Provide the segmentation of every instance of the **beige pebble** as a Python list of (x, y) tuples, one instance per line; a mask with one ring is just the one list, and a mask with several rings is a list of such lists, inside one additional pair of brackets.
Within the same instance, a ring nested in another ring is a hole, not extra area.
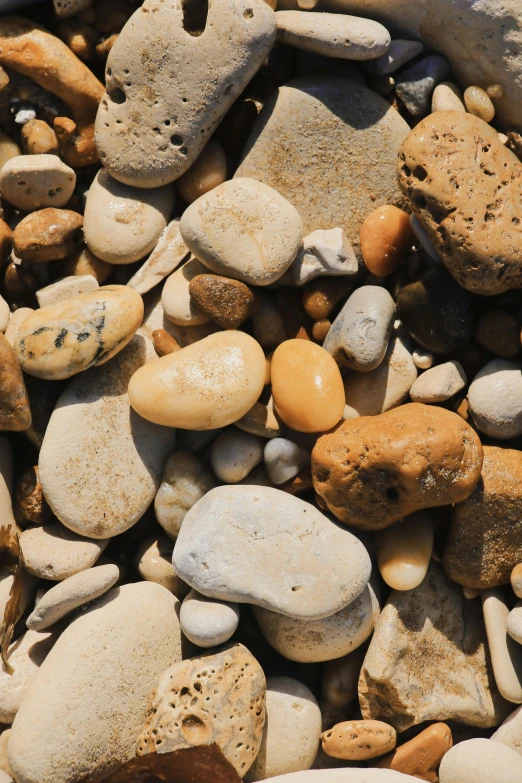
[(371, 720), (353, 720), (337, 724), (333, 728), (326, 731), (321, 736), (323, 749), (327, 754), (336, 758), (353, 761), (366, 760), (374, 758), (389, 752), (396, 746), (396, 730), (388, 724), (381, 721)]
[(97, 289), (99, 285), (95, 277), (91, 275), (80, 275), (66, 277), (56, 281), (36, 292), (36, 297), (41, 308), (42, 307), (52, 305), (83, 293)]
[(114, 268), (112, 265), (98, 258), (87, 248), (87, 247), (82, 246), (70, 257), (63, 262), (62, 271), (67, 276), (76, 275), (80, 276), (87, 275), (92, 275), (97, 280), (99, 285), (103, 285), (110, 276)]
[(413, 402), (429, 404), (436, 404), (444, 402), (452, 397), (466, 386), (467, 380), (463, 367), (458, 361), (452, 360), (435, 366), (425, 371), (415, 380), (410, 389), (410, 396)]
[(213, 647), (227, 642), (236, 630), (240, 618), (238, 604), (214, 600), (203, 595), (192, 589), (183, 601), (180, 613), (180, 621), (182, 630), (185, 635), (193, 644), (205, 648)]
[(11, 769), (9, 765), (7, 754), (7, 746), (11, 730), (6, 728), (0, 735), (0, 770), (5, 773), (9, 776), (9, 778), (5, 778), (3, 782), (0, 777), (0, 783), (7, 783), (11, 777)]
[(212, 445), (211, 454), (211, 465), (217, 477), (226, 484), (234, 484), (246, 478), (253, 468), (263, 460), (263, 450), (265, 443), (262, 438), (237, 429), (232, 428), (220, 434)]
[(478, 117), (488, 123), (492, 121), (495, 115), (495, 108), (488, 94), (482, 88), (475, 86), (469, 86), (464, 93), (464, 101), (468, 112)]
[(455, 744), (444, 756), (439, 767), (439, 777), (440, 783), (518, 783), (522, 778), (522, 757), (511, 748), (493, 739), (479, 738), (472, 738)]
[(391, 39), (388, 30), (377, 22), (371, 20), (345, 14), (315, 13), (293, 10), (276, 12), (277, 36), (281, 43), (328, 57), (356, 60), (372, 60), (386, 53), (389, 48)]
[(54, 522), (47, 525), (29, 528), (23, 531), (20, 536), (20, 546), (23, 554), (25, 567), (30, 574), (45, 579), (60, 581), (93, 566), (108, 544), (108, 540), (95, 540), (83, 537), (73, 532), (58, 522)]
[(172, 323), (182, 326), (193, 326), (205, 324), (210, 320), (208, 315), (201, 310), (190, 297), (189, 286), (192, 279), (198, 275), (208, 273), (207, 268), (197, 259), (192, 257), (168, 277), (163, 288), (161, 299), (162, 306), (166, 316)]
[(488, 643), (492, 666), (496, 684), (502, 696), (507, 700), (518, 704), (522, 703), (522, 647), (508, 635), (506, 631), (509, 609), (501, 591), (497, 589), (487, 589), (482, 592), (481, 596)]
[(430, 352), (426, 350), (417, 348), (412, 353), (412, 358), (414, 363), (416, 367), (423, 370), (427, 370), (433, 366), (434, 359), (434, 355)]
[(57, 155), (51, 154), (30, 155), (17, 156), (6, 162), (0, 171), (0, 189), (3, 197), (18, 209), (28, 212), (47, 207), (62, 207), (66, 205), (73, 193), (76, 182), (76, 175), (74, 170), (61, 161)]
[(517, 597), (522, 599), (522, 562), (521, 564), (516, 565), (511, 572), (510, 580), (512, 589)]
[(181, 197), (189, 204), (198, 198), (224, 182), (227, 174), (227, 165), (225, 153), (222, 147), (218, 142), (210, 140), (203, 149), (192, 165), (176, 182), (176, 188)]
[[(279, 423), (276, 418), (273, 411), (273, 401), (271, 397), (268, 405), (258, 401), (253, 406), (242, 418), (235, 422), (235, 426), (245, 432), (265, 438), (277, 438), (280, 434), (280, 430)], [(265, 377), (265, 384), (270, 381), (270, 376), (267, 380)]]
[(498, 98), (502, 97), (504, 92), (503, 88), (501, 84), (492, 84), (486, 88), (486, 92), (490, 98)]
[(7, 340), (13, 348), (19, 328), (27, 316), (29, 316), (36, 311), (31, 308), (23, 307), (14, 311), (11, 315), (5, 331), (5, 336)]
[(414, 589), (424, 580), (429, 564), (433, 547), (434, 532), (432, 519), (429, 511), (418, 511), (386, 529), (375, 531), (374, 540), (379, 570), (383, 579), (393, 590), (407, 590)]
[(160, 584), (181, 600), (187, 593), (189, 589), (176, 573), (172, 564), (173, 541), (166, 534), (145, 539), (138, 548), (135, 559), (135, 566), (144, 580)]
[(507, 632), (511, 638), (520, 644), (522, 644), (522, 602), (519, 601), (511, 610), (507, 618)]
[(173, 540), (177, 537), (184, 517), (189, 510), (207, 492), (216, 486), (215, 478), (202, 461), (196, 456), (187, 452), (178, 451), (170, 456), (165, 466), (161, 483), (154, 502), (154, 509), (158, 522)]
[(466, 112), (466, 107), (464, 106), (462, 93), (456, 85), (451, 82), (442, 82), (436, 86), (432, 96), (432, 104), (431, 108), (432, 112), (450, 110), (462, 112)]
[(22, 153), (19, 147), (9, 135), (3, 131), (0, 131), (0, 169), (9, 160), (14, 157), (22, 154)]
[(58, 143), (56, 135), (54, 131), (48, 123), (40, 119), (33, 119), (23, 125), (21, 132), (21, 137), (24, 150), (28, 155), (51, 154), (58, 155)]
[(258, 398), (264, 385), (265, 367), (265, 357), (259, 344), (251, 337), (243, 332), (230, 330), (211, 335), (181, 350), (152, 362), (138, 370), (131, 379), (128, 392), (132, 407), (147, 420), (166, 426), (190, 429), (215, 429), (235, 422), (247, 412)]
[(184, 243), (179, 230), (179, 219), (175, 219), (167, 225), (154, 248), (144, 263), (128, 282), (127, 284), (143, 295), (161, 282), (166, 276), (171, 274), (189, 254), (188, 249)]

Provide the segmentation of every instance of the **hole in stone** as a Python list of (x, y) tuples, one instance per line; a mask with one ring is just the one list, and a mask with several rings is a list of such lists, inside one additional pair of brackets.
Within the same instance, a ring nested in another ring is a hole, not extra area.
[(254, 14), (253, 9), (249, 8), (247, 8), (243, 13), (244, 18), (251, 19), (249, 18), (253, 18)]
[(175, 135), (172, 135), (170, 140), (173, 146), (181, 146), (183, 143), (183, 137), (177, 134), (173, 134)]
[(399, 493), (396, 487), (388, 487), (386, 490), (386, 497), (390, 500), (398, 500), (399, 498)]
[(123, 104), (126, 100), (126, 95), (122, 89), (113, 85), (107, 85), (107, 92), (112, 102), (118, 104)]
[(421, 181), (425, 180), (427, 176), (427, 173), (425, 169), (421, 166), (416, 166), (412, 173), (415, 178)]
[(208, 0), (181, 0), (183, 18), (182, 22), (184, 30), (192, 36), (197, 37), (203, 33), (205, 29), (207, 20), (209, 5)]

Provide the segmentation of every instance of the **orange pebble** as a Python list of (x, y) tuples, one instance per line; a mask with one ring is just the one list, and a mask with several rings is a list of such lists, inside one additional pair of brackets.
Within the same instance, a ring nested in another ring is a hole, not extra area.
[(181, 347), (175, 339), (164, 329), (157, 329), (152, 332), (153, 343), (156, 351), (160, 357), (164, 356), (179, 350)]
[(315, 322), (313, 326), (312, 333), (315, 340), (322, 343), (327, 335), (331, 325), (331, 321), (328, 319), (322, 319)]
[(403, 260), (406, 254), (416, 240), (411, 227), (409, 215), (405, 212), (392, 205), (385, 205), (378, 208), (368, 216), (362, 225), (360, 234), (361, 248), (364, 261), (369, 271), (377, 276), (386, 276), (392, 273)]

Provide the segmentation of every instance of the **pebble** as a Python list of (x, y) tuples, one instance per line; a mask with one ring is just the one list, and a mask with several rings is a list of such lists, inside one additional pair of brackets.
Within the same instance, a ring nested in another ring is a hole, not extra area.
[(190, 508), (205, 494), (215, 487), (216, 482), (212, 474), (198, 457), (187, 452), (176, 452), (169, 457), (165, 466), (161, 483), (154, 502), (154, 508), (157, 520), (171, 538), (175, 539), (178, 534), (184, 517)]
[(439, 84), (435, 87), (432, 98), (431, 112), (452, 110), (453, 111), (466, 112), (466, 107), (464, 106), (462, 93), (454, 83), (446, 81)]
[(395, 82), (397, 96), (401, 99), (409, 112), (415, 117), (423, 116), (430, 111), (432, 94), (436, 85), (445, 80), (450, 75), (450, 69), (447, 60), (439, 55), (430, 55), (407, 69), (397, 76)]
[(364, 546), (351, 533), (334, 525), (312, 505), (277, 489), (251, 486), (222, 486), (209, 491), (186, 515), (174, 548), (173, 561), (177, 573), (196, 590), (219, 600), (253, 604), (297, 619), (310, 620), (330, 616), (350, 603), (363, 591), (370, 574), (370, 561)]
[(216, 743), (237, 772), (244, 776), (259, 751), (265, 719), (265, 678), (262, 668), (247, 648), (240, 644), (232, 644), (219, 652), (202, 654), (197, 657), (175, 663), (163, 672), (153, 694), (147, 720), (139, 737), (136, 750), (138, 756), (154, 753), (164, 753), (198, 745)]
[(322, 619), (310, 620), (296, 619), (256, 605), (253, 611), (258, 624), (265, 638), (278, 653), (288, 659), (302, 663), (313, 663), (327, 661), (344, 656), (361, 646), (370, 635), (373, 629), (375, 617), (379, 610), (377, 600), (372, 588), (368, 585), (359, 596), (348, 605), (336, 613)]
[(391, 769), (431, 783), (439, 783), (437, 771), (444, 755), (449, 751), (453, 744), (451, 729), (444, 723), (435, 723), (422, 731), (412, 739), (397, 748), (388, 755), (375, 762), (376, 767), (383, 769)]
[(75, 609), (99, 597), (109, 590), (116, 582), (120, 575), (119, 568), (113, 564), (92, 567), (68, 577), (47, 591), (37, 603), (34, 609), (27, 619), (26, 624), (31, 631), (42, 631), (52, 626)]
[(469, 113), (478, 117), (486, 123), (490, 123), (493, 119), (495, 115), (495, 108), (487, 92), (478, 86), (469, 86), (464, 93), (464, 101), (466, 108)]
[(95, 277), (100, 286), (107, 281), (113, 272), (114, 266), (98, 258), (86, 247), (82, 246), (70, 257), (63, 262), (62, 271), (69, 276), (82, 276), (89, 275)]
[(380, 24), (372, 20), (341, 14), (315, 13), (308, 11), (290, 11), (276, 11), (277, 37), (281, 43), (328, 57), (341, 58), (351, 60), (372, 60), (385, 54), (389, 49), (391, 40), (388, 31)]
[(411, 228), (409, 216), (406, 212), (392, 205), (383, 205), (371, 213), (365, 220), (361, 227), (360, 236), (361, 251), (366, 266), (371, 273), (380, 276), (386, 276), (394, 272), (404, 260), (415, 241), (415, 236)]
[(522, 599), (522, 562), (519, 562), (512, 570), (510, 576), (510, 581), (513, 591), (517, 597)]
[(460, 588), (447, 578), (440, 566), (432, 562), (424, 581), (414, 590), (392, 592), (377, 621), (359, 679), (359, 698), (363, 719), (387, 720), (399, 732), (424, 722), (453, 720), (473, 727), (494, 727), (505, 717), (507, 705), (498, 692), (492, 674), (481, 609), (477, 601), (466, 600)]
[(164, 229), (152, 251), (141, 267), (131, 278), (127, 284), (143, 295), (160, 283), (163, 279), (174, 271), (182, 261), (187, 259), (189, 252), (181, 236), (179, 229), (179, 219), (173, 219)]
[(9, 321), (5, 331), (5, 338), (13, 348), (20, 325), (27, 316), (35, 312), (32, 308), (24, 307), (20, 307), (12, 313), (11, 313)]
[(338, 276), (355, 275), (358, 271), (358, 263), (351, 245), (346, 238), (342, 228), (337, 227), (329, 230), (316, 230), (304, 238), (302, 246), (298, 251), (290, 268), (295, 284), (299, 286), (320, 276), (335, 276), (338, 283)]
[(412, 130), (399, 151), (398, 172), (399, 185), (428, 234), (438, 254), (455, 279), (467, 290), (490, 296), (519, 287), (522, 275), (522, 251), (518, 244), (520, 213), (518, 198), (522, 173), (522, 163), (499, 141), (497, 131), (469, 113), (451, 112), (436, 112), (422, 121)]
[(3, 780), (0, 776), (0, 783), (9, 783), (13, 780), (10, 775), (11, 769), (10, 769), (7, 757), (7, 745), (11, 731), (10, 728), (4, 730), (0, 735), (0, 770), (7, 776)]
[(397, 737), (395, 729), (388, 724), (381, 721), (371, 720), (353, 720), (337, 724), (322, 734), (322, 748), (329, 756), (350, 761), (356, 761), (372, 759), (390, 751), (395, 747)]
[(468, 499), (455, 505), (451, 515), (451, 525), (446, 543), (443, 562), (448, 575), (456, 582), (472, 588), (484, 589), (509, 583), (512, 569), (522, 561), (522, 515), (520, 511), (522, 500), (521, 484), (522, 468), (522, 453), (517, 450), (484, 445), (484, 458), (480, 482)]
[(180, 177), (176, 181), (176, 189), (183, 199), (189, 204), (224, 182), (227, 178), (227, 163), (225, 153), (221, 145), (214, 140), (210, 140), (203, 149), (189, 169)]
[(21, 137), (24, 150), (28, 155), (59, 155), (57, 136), (51, 126), (43, 120), (39, 119), (33, 119), (23, 125), (21, 132)]
[(366, 69), (371, 73), (383, 75), (394, 73), (401, 68), (404, 64), (418, 55), (423, 51), (424, 46), (421, 42), (417, 41), (401, 39), (392, 39), (387, 52), (365, 64)]
[(273, 300), (264, 294), (259, 297), (259, 305), (252, 315), (252, 324), (254, 336), (263, 348), (268, 350), (276, 348), (279, 344), (289, 338), (283, 317)]
[(164, 329), (159, 329), (152, 332), (152, 337), (155, 349), (159, 357), (167, 355), (181, 349), (181, 347), (177, 341)]
[(142, 298), (132, 289), (126, 286), (108, 285), (57, 302), (39, 309), (23, 320), (18, 329), (14, 345), (14, 350), (21, 367), (29, 375), (50, 380), (66, 379), (89, 368), (103, 364), (120, 352), (130, 341), (141, 323), (144, 311)]
[(312, 328), (312, 332), (314, 339), (320, 343), (323, 343), (326, 337), (331, 326), (331, 321), (327, 319), (323, 319), (315, 322)]
[(345, 420), (335, 431), (319, 438), (312, 452), (312, 470), (315, 491), (322, 497), (331, 512), (343, 523), (365, 530), (379, 530), (420, 509), (457, 503), (469, 497), (478, 482), (482, 465), (482, 448), (476, 433), (456, 414), (438, 407), (411, 403), (378, 415)]
[(266, 688), (266, 719), (259, 753), (245, 778), (246, 783), (265, 780), (271, 777), (310, 769), (317, 753), (321, 730), (321, 712), (315, 697), (307, 686), (292, 677), (282, 676), (267, 677)]
[(394, 590), (413, 590), (421, 584), (427, 572), (432, 554), (434, 538), (434, 527), (432, 518), (429, 511), (418, 511), (387, 528), (376, 532), (374, 536), (375, 549), (380, 573), (384, 581)]
[[(163, 587), (146, 581), (111, 589), (86, 612), (75, 619), (62, 634), (42, 665), (38, 677), (24, 699), (13, 726), (9, 742), (9, 761), (16, 779), (44, 783), (68, 783), (95, 776), (103, 779), (135, 755), (137, 738), (146, 718), (150, 694), (161, 673), (175, 661), (181, 659), (181, 633), (176, 613), (180, 603)], [(105, 749), (100, 758), (99, 748)]]
[(482, 738), (473, 738), (457, 744), (443, 757), (439, 770), (439, 777), (440, 783), (496, 783), (518, 783), (522, 775), (522, 759), (515, 751), (493, 740)]
[(522, 364), (504, 359), (493, 359), (483, 366), (473, 380), (468, 391), (468, 401), (471, 415), (478, 429), (485, 434), (498, 439), (508, 439), (522, 435), (522, 378), (521, 374)]
[(496, 731), (491, 735), (490, 739), (494, 740), (508, 746), (522, 755), (522, 705), (514, 710), (504, 721)]
[(180, 622), (183, 633), (193, 644), (205, 648), (213, 647), (223, 644), (229, 640), (236, 630), (240, 618), (239, 609), (237, 603), (223, 602), (210, 599), (192, 589), (183, 601), (180, 613)]
[(146, 361), (151, 361), (156, 355), (151, 343), (137, 335), (127, 348), (102, 367), (91, 369), (68, 384), (59, 399), (46, 430), (39, 458), (39, 474), (45, 497), (57, 517), (70, 529), (93, 538), (106, 539), (124, 532), (140, 519), (153, 500), (159, 486), (163, 467), (174, 446), (175, 431), (157, 427), (134, 415), (130, 408), (127, 387), (132, 374)]
[(295, 443), (289, 439), (276, 437), (265, 444), (264, 451), (264, 463), (271, 480), (275, 486), (283, 484), (293, 478), (305, 468), (310, 465), (310, 454)]
[(99, 286), (97, 279), (91, 275), (75, 275), (62, 278), (41, 289), (36, 292), (36, 296), (40, 308), (55, 304), (58, 302), (74, 297), (86, 292), (96, 290)]
[(16, 487), (15, 500), (16, 511), (23, 519), (40, 525), (44, 524), (50, 520), (52, 516), (52, 512), (45, 499), (39, 477), (38, 466), (27, 468), (19, 479)]
[(0, 168), (10, 159), (17, 155), (21, 155), (22, 153), (19, 147), (13, 139), (3, 130), (0, 133)]
[(248, 412), (240, 419), (235, 422), (235, 426), (245, 432), (264, 438), (278, 438), (280, 434), (280, 428), (279, 423), (273, 411), (273, 400), (271, 399), (267, 405), (257, 401)]
[(220, 480), (227, 484), (234, 484), (246, 478), (253, 468), (263, 460), (264, 441), (259, 437), (234, 428), (230, 428), (218, 436), (212, 445), (210, 459), (213, 471)]
[(11, 313), (9, 305), (4, 298), (0, 296), (0, 332), (5, 334), (7, 328), (11, 317)]
[(67, 209), (45, 208), (32, 213), (23, 218), (17, 225), (13, 233), (13, 246), (16, 257), (23, 261), (46, 262), (60, 260), (74, 253), (80, 240), (83, 223), (83, 217), (79, 213)]
[(142, 259), (154, 248), (166, 226), (174, 205), (174, 189), (170, 186), (146, 189), (123, 184), (113, 178), (102, 168), (94, 179), (87, 194), (84, 221), (84, 233), (87, 246), (97, 257), (112, 264), (128, 264)]
[(478, 319), (475, 331), (475, 339), (477, 343), (496, 355), (504, 359), (511, 359), (519, 353), (521, 345), (520, 326), (516, 318), (510, 313), (499, 308), (495, 308), (488, 311)]
[(466, 386), (467, 380), (463, 367), (458, 361), (453, 360), (435, 366), (422, 373), (414, 382), (410, 389), (410, 396), (413, 402), (418, 402), (428, 404), (436, 404), (447, 401)]
[(45, 525), (25, 529), (20, 536), (20, 545), (24, 559), (24, 566), (29, 573), (40, 578), (49, 580), (60, 581), (92, 567), (107, 546), (108, 541), (98, 541), (81, 536), (68, 529), (58, 522), (53, 522)]
[(251, 315), (256, 303), (256, 296), (250, 288), (240, 281), (211, 274), (199, 274), (189, 282), (189, 296), (196, 303), (197, 307), (216, 323), (226, 329), (236, 329)]
[(2, 197), (15, 207), (25, 212), (29, 212), (47, 207), (62, 207), (66, 205), (73, 193), (76, 182), (76, 176), (75, 171), (61, 161), (55, 154), (46, 154), (32, 155), (19, 155), (9, 160), (0, 170), (0, 186)]
[(28, 429), (31, 425), (32, 420), (30, 404), (22, 372), (16, 355), (9, 342), (4, 335), (0, 333), (0, 364), (1, 368), (0, 377), (0, 431), (23, 431)]
[(517, 643), (507, 632), (507, 622), (509, 615), (509, 609), (500, 590), (496, 589), (483, 590), (481, 595), (484, 618), (492, 667), (498, 689), (502, 696), (509, 701), (518, 704), (522, 704), (522, 649)]
[(210, 321), (210, 316), (200, 309), (190, 295), (190, 283), (196, 277), (206, 275), (208, 269), (197, 259), (192, 257), (167, 278), (161, 296), (161, 303), (166, 317), (173, 323), (180, 326), (193, 326), (202, 325)]
[(420, 349), (415, 349), (412, 353), (412, 358), (415, 365), (417, 368), (424, 370), (430, 369), (433, 365), (434, 361), (434, 357), (432, 353), (428, 351)]
[(329, 317), (339, 303), (344, 300), (353, 289), (353, 282), (348, 279), (339, 277), (331, 279), (325, 278), (321, 279), (317, 279), (307, 284), (303, 290), (302, 299), (302, 304), (305, 311), (310, 317), (316, 321), (320, 321)]
[[(135, 11), (111, 48), (106, 75), (106, 88), (96, 120), (96, 143), (103, 164), (111, 175), (122, 182), (142, 188), (153, 188), (175, 180), (185, 173), (198, 157), (217, 126), (268, 56), (276, 35), (275, 15), (267, 4), (258, 2), (245, 17), (241, 0), (227, 0), (224, 4), (209, 10), (203, 36), (199, 19), (185, 23), (181, 7), (162, 6), (150, 14), (148, 5)], [(162, 67), (151, 69), (150, 63), (162, 60)]]
[(341, 709), (351, 704), (357, 697), (358, 678), (366, 651), (366, 646), (364, 645), (348, 655), (326, 662), (322, 671), (322, 681), (321, 690), (324, 698), (328, 704)]
[(340, 372), (332, 356), (324, 349), (309, 341), (298, 339), (293, 339), (280, 344), (274, 352), (271, 364), (271, 376), (274, 410), (286, 425), (299, 432), (321, 432), (331, 428), (341, 420), (345, 402), (343, 384)]
[(180, 229), (184, 242), (192, 253), (211, 270), (217, 274), (240, 280), (245, 283), (264, 286), (274, 282), (288, 269), (301, 245), (303, 237), (302, 220), (296, 208), (274, 189), (261, 182), (246, 178), (237, 178), (226, 182), (204, 195), (185, 210), (180, 222)]
[(213, 429), (234, 423), (247, 412), (258, 398), (264, 385), (265, 359), (260, 345), (249, 335), (238, 331), (227, 331), (208, 336), (181, 350), (152, 362), (136, 371), (130, 380), (128, 392), (131, 405), (138, 414), (149, 421), (169, 427), (180, 427), (190, 429)]

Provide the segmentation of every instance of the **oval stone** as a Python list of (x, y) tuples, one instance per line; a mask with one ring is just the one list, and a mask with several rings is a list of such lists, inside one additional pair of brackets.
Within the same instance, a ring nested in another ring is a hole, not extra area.
[(24, 566), (29, 573), (40, 578), (61, 581), (92, 567), (107, 546), (108, 541), (91, 540), (85, 537), (78, 535), (57, 522), (46, 525), (30, 527), (23, 531), (20, 536), (20, 546), (24, 560)]

